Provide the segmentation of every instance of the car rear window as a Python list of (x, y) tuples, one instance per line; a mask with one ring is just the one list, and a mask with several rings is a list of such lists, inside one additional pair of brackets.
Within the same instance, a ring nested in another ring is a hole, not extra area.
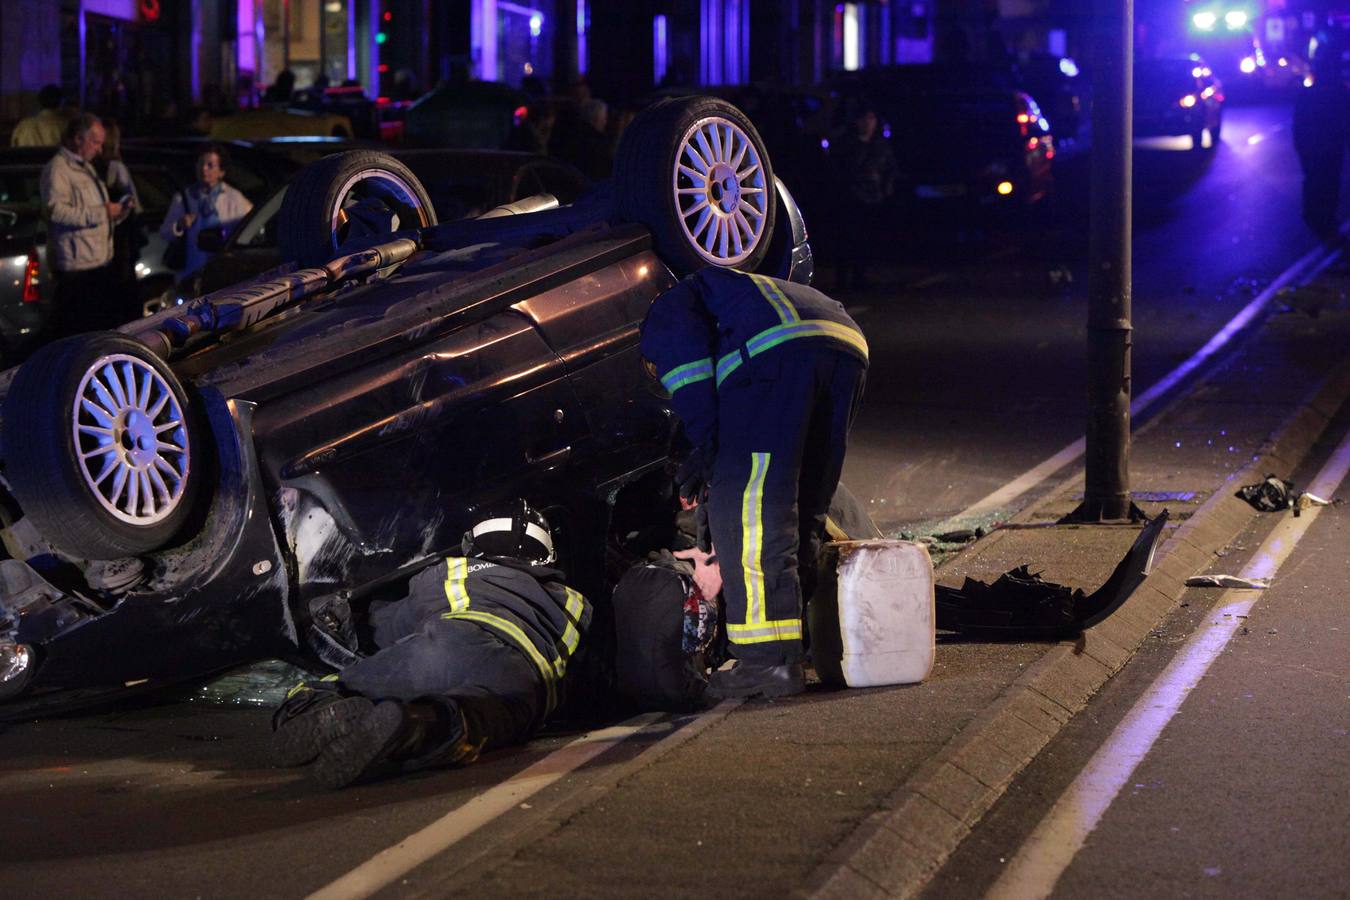
[(13, 207), (21, 207), (40, 209), (42, 205), (40, 190), (41, 169), (26, 167), (7, 167), (0, 169), (0, 203)]
[(1135, 93), (1147, 96), (1162, 94), (1179, 96), (1195, 89), (1195, 77), (1192, 72), (1195, 65), (1189, 62), (1176, 62), (1178, 63), (1136, 65), (1134, 79)]

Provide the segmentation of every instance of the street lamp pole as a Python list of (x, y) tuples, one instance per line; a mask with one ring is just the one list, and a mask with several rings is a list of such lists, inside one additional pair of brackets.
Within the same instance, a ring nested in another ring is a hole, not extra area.
[(1133, 0), (1096, 0), (1097, 48), (1095, 63), (1090, 213), (1090, 254), (1088, 332), (1088, 419), (1086, 429), (1084, 502), (1068, 517), (1075, 521), (1114, 521), (1139, 517), (1130, 499), (1129, 476), (1132, 322), (1131, 317), (1131, 263)]

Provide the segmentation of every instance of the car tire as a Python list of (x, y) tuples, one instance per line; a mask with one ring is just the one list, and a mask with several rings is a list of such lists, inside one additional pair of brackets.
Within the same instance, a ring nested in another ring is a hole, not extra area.
[(140, 343), (115, 332), (94, 332), (61, 339), (38, 350), (18, 371), (3, 405), (4, 446), (7, 480), (20, 507), (49, 542), (71, 557), (100, 560), (123, 558), (163, 548), (178, 535), (191, 511), (201, 476), (202, 447), (182, 386), (166, 364)]
[[(413, 227), (426, 227), (437, 223), (435, 211), (426, 189), (407, 166), (387, 154), (373, 151), (350, 151), (318, 159), (300, 171), (287, 189), (278, 217), (278, 242), (283, 260), (295, 262), (303, 267), (322, 266), (337, 255), (344, 241), (364, 235), (376, 235)], [(353, 214), (358, 207), (370, 215)]]
[(1205, 129), (1202, 127), (1190, 135), (1192, 145), (1191, 148), (1193, 151), (1200, 152), (1204, 150), (1204, 139)]
[(651, 231), (656, 251), (679, 276), (710, 265), (756, 272), (767, 257), (776, 221), (777, 201), (771, 164), (765, 144), (750, 120), (730, 103), (708, 96), (664, 99), (642, 111), (626, 129), (616, 154), (614, 169), (615, 211), (621, 221), (641, 223)]

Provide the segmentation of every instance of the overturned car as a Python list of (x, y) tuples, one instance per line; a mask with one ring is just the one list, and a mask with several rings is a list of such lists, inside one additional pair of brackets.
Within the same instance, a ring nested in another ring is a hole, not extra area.
[(631, 528), (635, 487), (663, 469), (676, 428), (664, 394), (637, 356), (638, 329), (652, 300), (688, 271), (714, 264), (809, 281), (812, 257), (801, 218), (748, 118), (724, 101), (698, 97), (664, 101), (643, 112), (624, 135), (612, 180), (567, 207), (540, 195), (467, 221), (439, 225), (417, 177), (392, 158), (362, 150), (325, 158), (304, 169), (288, 191), (280, 220), (285, 266), (110, 332), (87, 333), (51, 344), (0, 378), (0, 717), (12, 718), (135, 687), (159, 685), (274, 656), (317, 667), (340, 664), (346, 651), (333, 611), (389, 588), (456, 547), (477, 511), (506, 497), (525, 496), (556, 524), (571, 581), (593, 596), (604, 591), (605, 543), (617, 518)]

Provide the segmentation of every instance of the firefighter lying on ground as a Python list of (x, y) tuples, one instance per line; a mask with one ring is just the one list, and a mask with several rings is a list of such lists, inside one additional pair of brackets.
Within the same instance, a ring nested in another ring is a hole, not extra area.
[(368, 628), (377, 652), (320, 681), (298, 684), (273, 717), (272, 753), (278, 766), (302, 766), (316, 782), (336, 789), (368, 776), (472, 762), (482, 751), (527, 740), (559, 704), (563, 676), (591, 619), (591, 607), (582, 595), (566, 586), (555, 562), (552, 535), (544, 518), (521, 500), (476, 524), (464, 537), (463, 556), (450, 557), (414, 576), (402, 600), (371, 603)]

